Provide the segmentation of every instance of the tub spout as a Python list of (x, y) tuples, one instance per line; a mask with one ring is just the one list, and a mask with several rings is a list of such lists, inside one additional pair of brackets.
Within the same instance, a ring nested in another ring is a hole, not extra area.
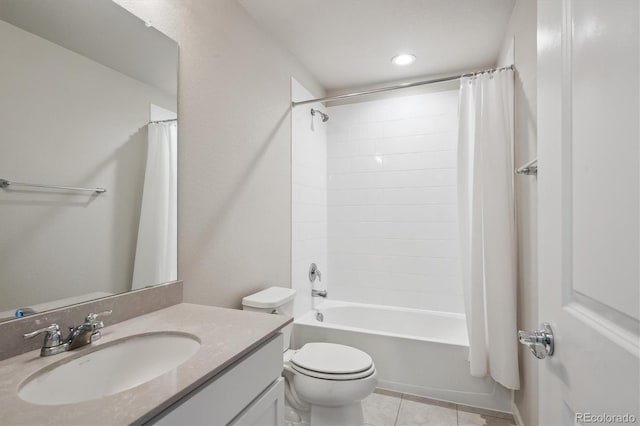
[(312, 292), (312, 297), (319, 297), (326, 298), (328, 294), (326, 290), (317, 290), (313, 289)]

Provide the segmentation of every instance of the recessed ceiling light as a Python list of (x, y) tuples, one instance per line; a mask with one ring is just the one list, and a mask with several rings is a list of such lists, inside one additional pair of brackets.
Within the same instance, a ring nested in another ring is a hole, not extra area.
[(416, 56), (412, 54), (400, 54), (395, 56), (391, 59), (392, 63), (398, 66), (404, 66), (412, 64), (416, 60)]

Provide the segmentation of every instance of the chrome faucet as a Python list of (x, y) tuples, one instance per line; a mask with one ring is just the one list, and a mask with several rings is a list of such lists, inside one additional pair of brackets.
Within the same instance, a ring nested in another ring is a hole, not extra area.
[(60, 328), (58, 324), (52, 324), (47, 327), (22, 335), (24, 339), (29, 339), (45, 332), (45, 336), (42, 348), (40, 354), (41, 357), (53, 355), (67, 351), (69, 346), (68, 342), (63, 341), (62, 333), (60, 332)]
[(58, 324), (52, 324), (49, 326), (23, 335), (24, 339), (29, 339), (43, 333), (45, 334), (43, 345), (41, 349), (40, 356), (48, 356), (53, 355), (80, 347), (91, 343), (101, 338), (100, 329), (104, 327), (104, 323), (98, 320), (98, 317), (110, 315), (113, 311), (109, 310), (98, 314), (91, 313), (85, 318), (85, 322), (77, 326), (69, 328), (69, 336), (64, 340)]
[(320, 290), (312, 289), (312, 297), (319, 297), (326, 298), (328, 294), (327, 291), (328, 290)]
[[(312, 289), (312, 298), (320, 297), (325, 298), (327, 297), (327, 290), (320, 290)], [(322, 312), (316, 307), (315, 308), (315, 303), (311, 302), (314, 306), (314, 310), (316, 311), (316, 318), (318, 321), (323, 322), (324, 320), (324, 316)]]
[[(320, 297), (325, 298), (326, 298), (328, 294), (326, 290), (320, 290), (312, 289), (312, 298)], [(316, 319), (321, 322), (325, 321), (324, 320), (324, 316), (322, 312), (316, 307), (314, 305), (314, 309), (316, 312)]]
[(85, 319), (85, 322), (77, 326), (68, 328), (70, 332), (67, 341), (69, 345), (68, 351), (80, 347), (89, 344), (101, 338), (101, 334), (99, 330), (104, 327), (103, 321), (98, 320), (98, 317), (110, 315), (113, 311), (111, 310), (96, 314), (90, 312)]
[[(311, 294), (313, 298), (321, 297), (322, 298), (326, 298), (328, 294), (326, 289), (324, 290), (318, 290), (313, 288), (314, 283), (316, 278), (321, 282), (321, 273), (316, 264), (315, 263), (311, 263), (309, 271), (309, 280), (311, 284), (312, 288)], [(321, 322), (325, 319), (322, 313), (316, 306), (315, 308), (315, 303), (312, 302), (313, 307), (316, 312), (316, 319)]]

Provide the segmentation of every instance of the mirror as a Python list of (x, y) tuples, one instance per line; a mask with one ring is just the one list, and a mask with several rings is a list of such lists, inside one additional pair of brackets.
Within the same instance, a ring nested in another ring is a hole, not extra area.
[[(177, 279), (177, 176), (177, 44), (110, 0), (0, 0), (0, 56), (3, 60), (0, 89), (0, 321)], [(96, 192), (91, 188), (105, 188), (106, 192)]]

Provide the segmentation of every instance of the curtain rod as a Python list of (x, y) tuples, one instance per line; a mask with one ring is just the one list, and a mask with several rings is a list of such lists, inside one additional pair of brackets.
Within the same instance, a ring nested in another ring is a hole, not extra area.
[(445, 77), (434, 79), (402, 84), (363, 91), (314, 99), (290, 103), (293, 107), (310, 103), (332, 101), (339, 100), (366, 95), (389, 91), (407, 88), (436, 83), (456, 80), (464, 77), (468, 77), (484, 73), (488, 73), (500, 71), (508, 69), (515, 70), (515, 66), (513, 64), (506, 67), (490, 69), (479, 71), (466, 73), (458, 75)]

